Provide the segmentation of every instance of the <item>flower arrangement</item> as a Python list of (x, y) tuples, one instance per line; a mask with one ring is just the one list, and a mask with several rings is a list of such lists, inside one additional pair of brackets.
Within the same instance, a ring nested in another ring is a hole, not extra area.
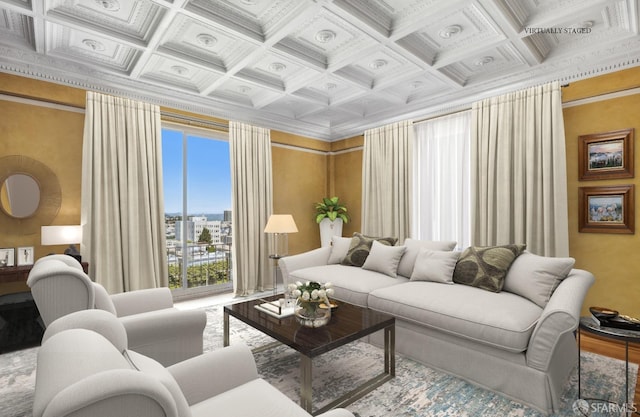
[[(297, 299), (295, 314), (301, 324), (308, 327), (319, 327), (327, 323), (330, 317), (330, 305), (328, 297), (335, 293), (330, 282), (322, 284), (312, 281), (308, 281), (303, 283), (299, 281), (293, 284), (289, 284), (288, 288), (292, 296)], [(318, 308), (323, 301), (327, 305), (326, 309)]]

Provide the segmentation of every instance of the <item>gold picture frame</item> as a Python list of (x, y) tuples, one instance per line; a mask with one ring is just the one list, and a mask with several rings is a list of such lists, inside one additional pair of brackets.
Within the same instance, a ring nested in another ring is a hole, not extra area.
[(579, 147), (578, 151), (579, 159), (579, 180), (594, 180), (607, 179), (630, 178), (634, 178), (634, 128), (629, 128), (615, 131), (593, 134), (579, 136)]
[(635, 194), (634, 185), (623, 185), (619, 186), (591, 187), (579, 187), (579, 232), (596, 233), (631, 234), (635, 234)]

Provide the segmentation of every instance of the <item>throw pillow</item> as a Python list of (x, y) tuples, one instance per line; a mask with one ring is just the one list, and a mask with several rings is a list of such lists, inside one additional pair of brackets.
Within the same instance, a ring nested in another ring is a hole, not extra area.
[(373, 241), (379, 241), (380, 243), (392, 246), (397, 242), (397, 238), (387, 237), (374, 237), (366, 236), (356, 232), (351, 239), (350, 246), (346, 256), (341, 263), (343, 265), (361, 267), (369, 254)]
[(328, 260), (328, 264), (340, 264), (346, 256), (350, 246), (351, 238), (345, 237), (336, 236), (332, 236), (331, 243), (331, 250), (330, 255)]
[(453, 281), (460, 284), (472, 286), (494, 292), (501, 292), (507, 272), (509, 268), (514, 261), (522, 252), (526, 246), (519, 244), (511, 244), (511, 245), (480, 247), (469, 247), (461, 254), (456, 264), (453, 277)]
[(418, 240), (410, 238), (406, 238), (403, 244), (407, 248), (400, 262), (398, 269), (398, 274), (408, 278), (411, 277), (417, 257), (421, 249), (427, 249), (437, 251), (452, 251), (455, 247), (457, 243), (453, 241), (434, 241)]
[(373, 240), (371, 249), (362, 267), (364, 269), (375, 271), (396, 278), (397, 276), (397, 271), (400, 260), (404, 253), (406, 248), (403, 246), (390, 246)]
[(410, 278), (413, 281), (429, 281), (453, 284), (453, 273), (460, 253), (449, 251), (434, 251), (426, 249), (421, 249), (416, 259), (414, 268)]
[(540, 256), (526, 251), (513, 262), (506, 276), (503, 289), (528, 299), (544, 309), (551, 296), (562, 280), (564, 280), (575, 264), (575, 259), (571, 258), (560, 258)]

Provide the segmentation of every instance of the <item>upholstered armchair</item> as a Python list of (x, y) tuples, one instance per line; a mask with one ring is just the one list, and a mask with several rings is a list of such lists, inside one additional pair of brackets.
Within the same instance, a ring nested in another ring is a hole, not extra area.
[[(38, 352), (33, 417), (82, 416), (95, 417), (118, 416), (148, 417), (152, 416), (181, 417), (267, 417), (271, 416), (310, 417), (302, 408), (264, 380), (259, 378), (252, 353), (245, 345), (239, 344), (203, 354), (166, 368), (152, 359), (127, 349), (127, 334), (122, 325), (113, 315), (101, 310), (87, 310), (70, 314), (55, 321), (47, 329)], [(322, 417), (354, 417), (348, 410), (336, 409), (323, 414)]]
[(150, 357), (167, 366), (203, 353), (203, 332), (206, 325), (206, 313), (201, 310), (180, 311), (174, 308), (172, 296), (169, 288), (161, 288), (133, 291), (120, 294), (109, 295), (101, 285), (94, 282), (85, 274), (80, 263), (70, 256), (64, 255), (51, 255), (40, 259), (34, 264), (27, 281), (45, 326), (49, 325), (58, 318), (80, 310), (98, 309), (107, 311), (117, 317), (126, 330), (129, 349)]

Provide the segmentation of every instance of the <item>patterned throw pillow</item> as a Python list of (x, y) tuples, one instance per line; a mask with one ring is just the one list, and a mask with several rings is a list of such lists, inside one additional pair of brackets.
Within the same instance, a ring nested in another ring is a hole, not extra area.
[(342, 262), (342, 265), (362, 267), (369, 253), (374, 240), (386, 245), (393, 246), (397, 242), (397, 238), (387, 237), (374, 237), (366, 236), (356, 232), (352, 238), (349, 250)]
[(519, 244), (511, 244), (511, 245), (480, 247), (469, 247), (461, 254), (456, 264), (453, 276), (454, 283), (472, 286), (494, 292), (499, 292), (502, 290), (507, 272), (512, 263), (525, 249), (527, 245)]

